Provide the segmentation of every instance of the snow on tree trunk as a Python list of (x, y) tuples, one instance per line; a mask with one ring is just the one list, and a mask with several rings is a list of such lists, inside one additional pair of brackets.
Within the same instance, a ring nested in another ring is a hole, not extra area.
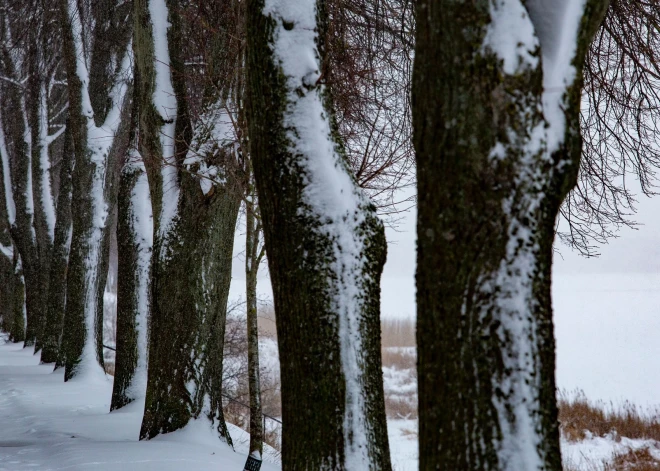
[(49, 270), (54, 232), (55, 214), (51, 184), (49, 147), (63, 133), (61, 128), (54, 135), (49, 135), (49, 86), (57, 70), (56, 57), (49, 63), (49, 53), (57, 48), (58, 42), (52, 35), (54, 9), (36, 3), (28, 8), (33, 19), (26, 30), (21, 23), (22, 19), (12, 15), (21, 14), (21, 8), (8, 7), (4, 15), (3, 40), (13, 46), (5, 52), (3, 64), (3, 75), (9, 78), (10, 86), (1, 93), (7, 98), (6, 107), (19, 118), (3, 123), (7, 130), (8, 140), (3, 138), (5, 151), (10, 150), (12, 163), (15, 167), (13, 174), (17, 207), (13, 236), (24, 263), (28, 323), (26, 333), (26, 345), (35, 345), (35, 353), (41, 349), (41, 337), (46, 315), (46, 303), (48, 292)]
[(71, 206), (72, 194), (72, 176), (74, 161), (74, 153), (71, 129), (66, 129), (60, 173), (60, 180), (52, 258), (50, 266), (48, 300), (47, 305), (46, 320), (43, 333), (43, 347), (41, 357), (42, 363), (53, 363), (57, 362), (59, 366), (63, 366), (63, 357), (60, 358), (60, 347), (63, 330), (67, 284), (67, 272), (72, 232), (72, 210)]
[(190, 131), (186, 99), (184, 70), (180, 57), (182, 39), (178, 1), (152, 0), (136, 0), (134, 4), (136, 19), (136, 102), (139, 107), (140, 151), (146, 166), (154, 214), (154, 244), (152, 264), (152, 306), (149, 342), (149, 370), (144, 417), (140, 437), (145, 439), (182, 428), (193, 419), (208, 420), (210, 431), (231, 444), (222, 409), (222, 362), (226, 309), (230, 283), (234, 233), (241, 198), (232, 173), (216, 167), (214, 183), (196, 175), (210, 172), (207, 163), (208, 154), (219, 162), (230, 163), (236, 159), (233, 142), (226, 146), (214, 139), (228, 123), (217, 122), (228, 117), (222, 111), (223, 100), (211, 100), (200, 128)]
[[(25, 327), (25, 346), (31, 346), (35, 344), (39, 327), (42, 321), (42, 317), (40, 309), (40, 274), (38, 266), (38, 249), (34, 221), (32, 153), (28, 106), (24, 91), (15, 87), (6, 89), (6, 98), (8, 102), (8, 108), (15, 110), (18, 117), (9, 121), (3, 116), (2, 123), (4, 127), (2, 139), (2, 152), (7, 154), (7, 160), (11, 151), (10, 172), (14, 206), (14, 214), (11, 231), (13, 240), (21, 258), (25, 282), (25, 296), (27, 323)], [(8, 149), (10, 141), (13, 145), (11, 150)]]
[(1, 177), (0, 182), (0, 315), (1, 321), (0, 330), (10, 333), (13, 341), (23, 341), (22, 334), (15, 329), (22, 324), (22, 309), (19, 324), (15, 326), (16, 322), (15, 308), (16, 300), (19, 296), (19, 289), (16, 288), (21, 281), (15, 269), (15, 261), (16, 251), (10, 234), (10, 213), (13, 221), (13, 195), (11, 189), (8, 161), (7, 150), (4, 144), (4, 135), (0, 119), (0, 150), (3, 164), (0, 168)]
[(147, 380), (148, 329), (150, 309), (151, 271), (151, 257), (153, 241), (153, 224), (151, 203), (146, 173), (141, 156), (133, 149), (124, 165), (121, 177), (118, 201), (118, 220), (117, 229), (118, 251), (117, 328), (115, 372), (111, 410), (118, 409), (134, 401), (143, 400), (146, 394)]
[(283, 469), (309, 469), (386, 470), (391, 468), (385, 418), (380, 351), (379, 284), (386, 253), (384, 232), (374, 207), (358, 188), (348, 169), (336, 129), (329, 92), (323, 84), (323, 74), (327, 15), (322, 0), (250, 0), (248, 4), (248, 111), (249, 135), (275, 303), (281, 368), (283, 428), (282, 447)]
[(582, 61), (607, 4), (596, 0), (564, 0), (560, 2), (501, 0), (462, 2), (423, 0), (417, 4), (417, 35), (413, 89), (414, 141), (417, 153), (418, 201), (417, 337), (418, 346), (420, 469), (513, 470), (561, 470), (555, 394), (554, 349), (550, 284), (554, 223), (561, 201), (575, 182), (580, 153), (578, 118)]
[[(83, 22), (76, 0), (61, 0), (64, 43), (64, 61), (67, 72), (69, 91), (69, 109), (75, 155), (72, 194), (72, 233), (69, 260), (64, 331), (62, 346), (65, 363), (65, 381), (77, 377), (103, 377), (102, 335), (103, 293), (107, 271), (109, 215), (112, 203), (111, 195), (116, 185), (116, 159), (119, 153), (115, 147), (122, 120), (122, 112), (132, 69), (131, 44), (119, 53), (117, 67), (111, 67), (115, 60), (109, 57), (107, 66), (108, 80), (112, 85), (108, 92), (101, 86), (91, 87), (88, 66), (89, 45), (84, 43)], [(92, 93), (104, 93), (104, 102), (112, 103), (107, 109), (95, 110), (92, 103)], [(94, 32), (99, 36), (113, 35), (113, 29), (97, 27)]]
[(51, 187), (50, 170), (50, 157), (49, 146), (53, 139), (49, 136), (48, 117), (48, 103), (44, 79), (39, 72), (39, 66), (35, 65), (30, 87), (34, 96), (30, 108), (30, 116), (32, 135), (32, 172), (34, 176), (32, 188), (34, 203), (34, 223), (37, 246), (38, 286), (29, 288), (37, 291), (38, 298), (39, 322), (37, 329), (35, 343), (35, 353), (43, 348), (43, 335), (47, 313), (47, 305), (49, 289), (50, 267), (54, 240), (55, 218), (54, 200)]
[(24, 281), (19, 252), (13, 243), (12, 228), (16, 220), (16, 210), (13, 191), (10, 160), (4, 128), (2, 110), (0, 110), (0, 153), (2, 177), (0, 184), (0, 220), (1, 228), (0, 237), (2, 264), (2, 287), (0, 303), (2, 303), (3, 327), (9, 334), (9, 339), (14, 342), (25, 341), (24, 300)]

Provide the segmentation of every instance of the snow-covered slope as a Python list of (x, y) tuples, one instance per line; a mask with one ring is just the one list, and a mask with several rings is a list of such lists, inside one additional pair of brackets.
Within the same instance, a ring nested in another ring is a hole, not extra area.
[[(52, 365), (39, 365), (39, 355), (33, 355), (33, 348), (22, 349), (22, 344), (7, 343), (0, 334), (0, 471), (47, 470), (142, 471), (203, 471), (242, 470), (246, 460), (248, 435), (237, 427), (229, 426), (236, 446), (236, 452), (219, 442), (203, 424), (194, 422), (181, 431), (165, 435), (150, 441), (138, 441), (143, 404), (134, 404), (118, 412), (108, 413), (112, 388), (111, 377), (95, 381), (87, 380), (64, 383), (62, 370), (52, 373)], [(272, 462), (263, 464), (262, 471), (274, 471), (280, 469), (276, 455), (271, 453), (264, 458)]]

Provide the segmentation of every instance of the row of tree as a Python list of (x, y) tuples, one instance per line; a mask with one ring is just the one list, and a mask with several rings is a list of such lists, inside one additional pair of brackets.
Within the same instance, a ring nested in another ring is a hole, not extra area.
[[(241, 204), (245, 208), (247, 304), (251, 401), (251, 451), (260, 455), (262, 437), (259, 396), (256, 281), (258, 268), (265, 255), (261, 234), (263, 225), (252, 167), (252, 149), (246, 77), (247, 6), (244, 2), (83, 0), (32, 0), (24, 2), (1, 1), (0, 151), (3, 163), (0, 202), (2, 328), (40, 354), (42, 362), (64, 368), (65, 381), (103, 376), (103, 294), (106, 283), (110, 239), (116, 229), (118, 252), (117, 355), (111, 411), (144, 398), (145, 409), (140, 438), (149, 438), (184, 427), (191, 419), (209, 420), (221, 439), (231, 444), (222, 409), (222, 372), (224, 335), (236, 226)], [(384, 16), (362, 1), (335, 3), (331, 45), (336, 68), (326, 68), (325, 82), (346, 105), (331, 126), (341, 133), (355, 178), (385, 213), (395, 205), (394, 190), (409, 184), (412, 152), (408, 91), (411, 40), (403, 41), (413, 15), (407, 12), (405, 24), (373, 25), (368, 21)], [(371, 223), (380, 234), (378, 265), (384, 263), (384, 238), (374, 208)], [(374, 304), (370, 336), (377, 335), (378, 306)], [(388, 47), (390, 58), (377, 54), (375, 44)], [(380, 379), (379, 361), (371, 366)], [(325, 352), (319, 342), (315, 355)]]
[(42, 362), (65, 368), (64, 381), (103, 375), (102, 315), (111, 232), (116, 226), (118, 245), (118, 302), (117, 361), (111, 409), (118, 409), (135, 400), (147, 398), (140, 437), (147, 438), (183, 427), (190, 419), (204, 417), (216, 424), (219, 436), (231, 444), (222, 413), (222, 360), (224, 327), (236, 223), (241, 202), (250, 193), (250, 172), (240, 136), (241, 66), (243, 50), (239, 43), (242, 8), (236, 1), (213, 5), (192, 2), (60, 1), (2, 2), (2, 134), (0, 144), (3, 165), (2, 212), (3, 254), (3, 327), (17, 340), (41, 353)]
[[(222, 440), (231, 443), (222, 410), (223, 345), (236, 223), (242, 205), (246, 215), (246, 270), (251, 403), (251, 453), (261, 455), (255, 274), (267, 255), (275, 303), (281, 367), (283, 428), (282, 452), (284, 469), (391, 469), (384, 409), (379, 336), (380, 278), (386, 255), (384, 228), (378, 214), (397, 210), (397, 190), (418, 183), (418, 356), (421, 469), (561, 469), (554, 378), (554, 345), (550, 289), (553, 242), (560, 209), (569, 223), (568, 241), (588, 251), (593, 221), (626, 223), (617, 205), (626, 193), (590, 162), (611, 162), (612, 154), (595, 152), (597, 140), (621, 137), (589, 133), (594, 127), (647, 122), (658, 102), (640, 97), (639, 78), (654, 73), (656, 50), (638, 37), (658, 38), (658, 5), (633, 0), (544, 2), (540, 0), (418, 1), (414, 6), (406, 0), (57, 0), (0, 1), (0, 152), (3, 177), (0, 182), (0, 286), (2, 328), (65, 371), (65, 381), (103, 375), (103, 299), (111, 233), (115, 225), (118, 243), (117, 361), (111, 409), (145, 398), (141, 439), (183, 428), (192, 419), (209, 420)], [(654, 149), (622, 140), (620, 162), (636, 158), (643, 179), (655, 162)], [(580, 113), (584, 69), (590, 98), (607, 97), (621, 107)], [(580, 175), (587, 184), (586, 193), (571, 193)], [(615, 206), (594, 204), (591, 188)], [(615, 100), (624, 91), (637, 107)], [(417, 175), (413, 178), (413, 143)]]

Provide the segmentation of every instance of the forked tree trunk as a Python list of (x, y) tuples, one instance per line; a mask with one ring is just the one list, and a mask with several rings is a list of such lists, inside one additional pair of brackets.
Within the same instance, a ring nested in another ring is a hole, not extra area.
[(417, 332), (418, 349), (420, 469), (503, 470), (561, 470), (554, 373), (555, 362), (550, 285), (554, 223), (562, 199), (575, 183), (580, 155), (578, 116), (582, 64), (589, 42), (605, 11), (606, 3), (599, 0), (552, 2), (533, 0), (458, 2), (440, 0), (421, 0), (417, 5), (417, 35), (413, 91), (414, 142), (417, 154), (418, 205)]
[(385, 417), (380, 349), (380, 278), (386, 255), (384, 231), (373, 206), (358, 188), (348, 169), (336, 129), (329, 92), (323, 85), (323, 74), (327, 15), (324, 1), (304, 0), (283, 0), (278, 2), (249, 0), (247, 8), (248, 117), (250, 146), (256, 180), (275, 304), (281, 368), (283, 425), (282, 447), (283, 469), (387, 470), (391, 468)]
[[(79, 375), (104, 376), (102, 339), (103, 319), (103, 294), (106, 283), (108, 265), (110, 214), (115, 203), (118, 172), (118, 158), (124, 151), (120, 142), (127, 139), (124, 115), (124, 103), (131, 78), (131, 50), (129, 38), (130, 31), (123, 22), (111, 22), (108, 18), (115, 14), (124, 20), (130, 13), (130, 5), (113, 0), (94, 4), (104, 10), (86, 23), (95, 25), (91, 35), (84, 34), (82, 27), (84, 18), (76, 0), (61, 0), (60, 5), (64, 39), (63, 56), (68, 79), (70, 123), (75, 157), (75, 163), (72, 180), (72, 233), (68, 269), (64, 333), (61, 347), (65, 363), (65, 382)], [(114, 37), (116, 60), (97, 47), (103, 39)], [(87, 69), (88, 62), (105, 73), (103, 81)], [(85, 43), (85, 38), (94, 37), (93, 46)], [(99, 53), (106, 59), (100, 60)]]
[[(222, 359), (226, 310), (229, 291), (234, 233), (241, 199), (233, 176), (228, 172), (225, 182), (211, 185), (213, 191), (203, 192), (198, 179), (190, 173), (200, 169), (183, 169), (189, 143), (201, 136), (191, 131), (187, 112), (185, 78), (180, 55), (182, 40), (178, 0), (135, 0), (136, 99), (139, 107), (140, 151), (146, 166), (154, 214), (154, 244), (152, 264), (152, 314), (150, 326), (148, 380), (145, 409), (140, 437), (146, 439), (182, 428), (192, 419), (206, 419), (220, 438), (231, 444), (222, 409)], [(201, 147), (210, 148), (217, 161), (230, 163), (235, 158), (231, 147), (209, 145), (203, 140)], [(210, 100), (208, 126), (215, 126), (213, 118), (223, 102)], [(200, 149), (193, 149), (191, 162), (199, 160)]]

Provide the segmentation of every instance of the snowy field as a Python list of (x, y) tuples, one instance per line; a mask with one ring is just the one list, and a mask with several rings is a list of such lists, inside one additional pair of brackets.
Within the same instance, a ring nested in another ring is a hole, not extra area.
[(660, 405), (660, 343), (658, 339), (660, 332), (660, 274), (621, 274), (556, 275), (554, 285), (554, 294), (557, 346), (557, 377), (559, 387), (567, 390), (582, 389), (589, 399), (619, 402), (627, 400), (641, 406), (654, 408)]

